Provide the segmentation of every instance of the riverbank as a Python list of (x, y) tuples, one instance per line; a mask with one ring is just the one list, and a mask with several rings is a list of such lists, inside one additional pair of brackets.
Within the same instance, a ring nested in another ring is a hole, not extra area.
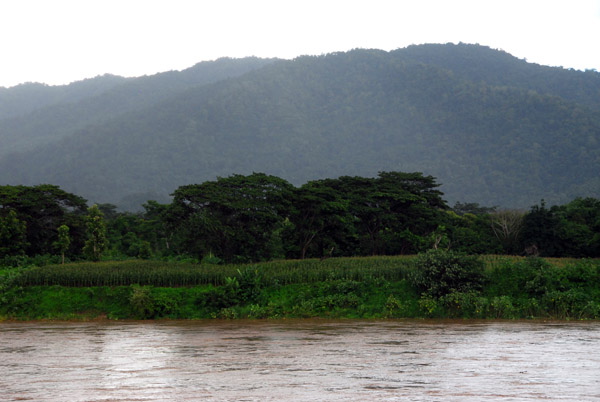
[(414, 257), (372, 257), (366, 258), (279, 262), (239, 266), (189, 266), (152, 262), (132, 262), (40, 267), (4, 272), (0, 297), (0, 320), (191, 319), (237, 319), (322, 318), (341, 319), (429, 318), (512, 319), (552, 319), (575, 320), (600, 318), (600, 264), (598, 260), (547, 261), (542, 259), (484, 258), (480, 282), (462, 282), (442, 289), (438, 284), (448, 282), (448, 276), (430, 279), (436, 287), (423, 287), (423, 278), (415, 274), (425, 272)]

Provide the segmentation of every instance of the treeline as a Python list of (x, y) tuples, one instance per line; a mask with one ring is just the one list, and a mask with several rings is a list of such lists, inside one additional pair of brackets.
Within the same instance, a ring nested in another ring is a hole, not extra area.
[(311, 181), (297, 188), (279, 177), (258, 173), (231, 176), (198, 184), (182, 186), (175, 190), (171, 204), (147, 201), (141, 213), (120, 213), (114, 204), (102, 204), (88, 207), (85, 199), (49, 184), (34, 186), (0, 186), (0, 257), (5, 265), (15, 265), (25, 257), (50, 256), (55, 259), (80, 260), (119, 259), (131, 257), (143, 258), (188, 259), (207, 262), (243, 262), (348, 256), (416, 254), (430, 249), (444, 249), (471, 254), (509, 254), (557, 257), (600, 257), (600, 199), (578, 198), (564, 205), (547, 207), (543, 201), (528, 211), (504, 210), (471, 203), (458, 203), (452, 208), (443, 200), (436, 178), (419, 173), (381, 172), (377, 177), (344, 177)]

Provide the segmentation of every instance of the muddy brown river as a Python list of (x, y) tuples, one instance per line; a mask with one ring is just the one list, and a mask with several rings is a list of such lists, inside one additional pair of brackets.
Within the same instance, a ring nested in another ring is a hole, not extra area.
[(600, 401), (600, 322), (372, 321), (283, 320), (279, 321), (198, 321), (65, 323), (47, 322), (25, 323), (0, 323), (0, 401), (7, 401), (398, 401), (477, 401), (488, 400), (511, 401), (545, 400), (560, 401)]

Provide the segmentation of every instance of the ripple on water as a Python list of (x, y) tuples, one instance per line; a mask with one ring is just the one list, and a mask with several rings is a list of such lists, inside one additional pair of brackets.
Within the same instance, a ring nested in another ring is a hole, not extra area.
[(600, 400), (600, 356), (597, 349), (600, 338), (600, 323), (381, 321), (285, 321), (75, 323), (0, 323), (0, 387), (6, 400), (82, 401), (137, 400), (149, 401), (168, 400), (309, 400), (313, 401), (382, 400), (434, 400), (477, 401), (485, 399), (524, 400)]

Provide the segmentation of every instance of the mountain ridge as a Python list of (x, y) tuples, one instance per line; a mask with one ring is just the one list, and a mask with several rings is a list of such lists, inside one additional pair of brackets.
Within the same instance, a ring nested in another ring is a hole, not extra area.
[[(600, 107), (596, 108), (594, 90), (600, 103), (600, 74), (535, 66), (501, 52), (477, 45), (423, 45), (390, 51), (360, 49), (320, 56), (304, 56), (291, 60), (275, 60), (240, 75), (176, 91), (158, 102), (88, 124), (53, 142), (29, 150), (0, 157), (0, 181), (9, 184), (53, 183), (96, 202), (120, 203), (124, 198), (135, 199), (135, 194), (164, 196), (180, 185), (196, 183), (236, 173), (247, 174), (257, 170), (278, 176), (298, 185), (309, 180), (346, 175), (373, 176), (383, 170), (420, 171), (437, 177), (449, 201), (472, 201), (487, 205), (525, 208), (542, 199), (560, 204), (578, 196), (600, 195), (599, 171)], [(461, 66), (472, 65), (478, 54), (484, 66), (478, 76)], [(489, 84), (484, 78), (491, 65), (507, 75), (503, 82), (498, 72), (489, 73)], [(585, 92), (571, 85), (570, 81), (588, 80)], [(540, 80), (519, 80), (510, 76), (536, 76), (536, 71), (543, 76)], [(575, 75), (564, 84), (558, 77), (562, 74)]]

